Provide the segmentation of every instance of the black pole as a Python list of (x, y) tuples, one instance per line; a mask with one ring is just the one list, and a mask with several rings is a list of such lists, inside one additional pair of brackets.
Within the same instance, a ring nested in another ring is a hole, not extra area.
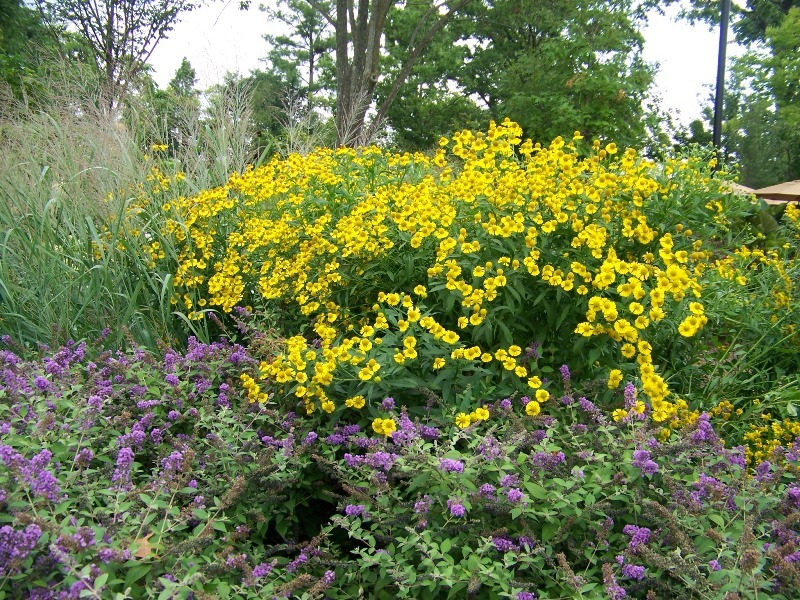
[(713, 129), (713, 144), (718, 151), (721, 150), (721, 135), (723, 112), (724, 88), (725, 69), (727, 42), (727, 36), (730, 11), (730, 0), (722, 0), (719, 47), (715, 101)]

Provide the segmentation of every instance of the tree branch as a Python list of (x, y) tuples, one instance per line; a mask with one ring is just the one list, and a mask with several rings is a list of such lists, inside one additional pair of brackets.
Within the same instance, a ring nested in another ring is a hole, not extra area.
[(437, 32), (438, 33), (457, 12), (465, 7), (472, 0), (459, 0), (446, 14), (441, 16), (431, 27), (425, 34), (417, 45), (411, 50), (399, 73), (395, 79), (389, 92), (379, 108), (374, 122), (378, 123), (385, 118), (389, 108), (396, 97), (418, 59), (421, 53)]

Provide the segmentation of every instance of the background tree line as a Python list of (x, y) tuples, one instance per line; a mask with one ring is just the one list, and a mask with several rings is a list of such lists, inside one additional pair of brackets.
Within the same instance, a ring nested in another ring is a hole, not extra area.
[[(356, 144), (379, 138), (406, 150), (430, 150), (441, 135), (508, 116), (521, 124), (527, 136), (543, 141), (578, 130), (588, 137), (601, 137), (656, 152), (666, 147), (709, 142), (710, 107), (702, 120), (678, 129), (653, 96), (654, 66), (642, 59), (643, 31), (649, 12), (678, 1), (639, 0), (554, 2), (545, 0), (280, 0), (264, 11), (287, 32), (266, 37), (270, 47), (263, 68), (243, 77), (232, 75), (213, 90), (197, 91), (194, 70), (185, 60), (166, 89), (159, 89), (152, 79), (146, 60), (183, 13), (199, 5), (191, 0), (39, 0), (32, 6), (17, 0), (0, 0), (0, 74), (8, 97), (32, 103), (55, 67), (81, 70), (83, 77), (95, 77), (102, 92), (96, 99), (116, 115), (135, 105), (158, 116), (170, 151), (193, 140), (191, 130), (209, 105), (220, 104), (230, 88), (249, 90), (252, 155), (318, 144)], [(736, 41), (746, 47), (745, 55), (729, 60), (723, 145), (725, 154), (740, 165), (743, 183), (757, 187), (800, 175), (800, 0), (748, 0), (743, 6), (733, 5), (732, 27)], [(686, 4), (683, 17), (718, 25), (719, 1), (695, 0)]]

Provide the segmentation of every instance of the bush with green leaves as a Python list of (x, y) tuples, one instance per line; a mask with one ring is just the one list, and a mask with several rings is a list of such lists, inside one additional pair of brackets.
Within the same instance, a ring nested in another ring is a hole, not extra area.
[(224, 341), (209, 345), (191, 341), (185, 354), (167, 350), (161, 360), (141, 350), (125, 353), (72, 343), (28, 363), (9, 350), (3, 350), (0, 416), (0, 596), (29, 598), (290, 598), (499, 598), (630, 597), (793, 598), (800, 589), (798, 557), (800, 506), (796, 449), (780, 448), (752, 474), (745, 469), (743, 448), (726, 448), (705, 416), (664, 443), (658, 440), (632, 382), (619, 393), (630, 415), (616, 422), (592, 402), (597, 383), (576, 381), (565, 366), (560, 371), (559, 398), (550, 415), (534, 414), (527, 397), (487, 400), (485, 418), (463, 430), (452, 423), (452, 408), (431, 394), (427, 408), (404, 408), (402, 392), (380, 403), (381, 415), (399, 425), (390, 436), (370, 431), (368, 418), (353, 422), (308, 418), (248, 400), (257, 363), (243, 347)]

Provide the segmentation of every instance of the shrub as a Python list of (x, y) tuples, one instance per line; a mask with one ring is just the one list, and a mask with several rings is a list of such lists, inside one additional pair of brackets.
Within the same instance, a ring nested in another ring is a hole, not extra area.
[(796, 563), (800, 490), (796, 482), (797, 450), (782, 446), (750, 476), (744, 467), (744, 448), (726, 448), (705, 416), (662, 443), (632, 382), (625, 384), (622, 400), (628, 414), (616, 421), (601, 411), (566, 367), (560, 369), (558, 400), (548, 415), (534, 414), (529, 398), (487, 401), (482, 420), (462, 430), (435, 408), (413, 417), (390, 397), (379, 403), (383, 419), (397, 424), (391, 435), (365, 430), (366, 421), (315, 431), (313, 421), (248, 399), (254, 392), (255, 360), (240, 346), (223, 341), (209, 345), (192, 341), (184, 354), (168, 350), (161, 361), (141, 350), (123, 354), (72, 343), (28, 363), (9, 350), (3, 350), (0, 420), (0, 597), (318, 598), (397, 597), (551, 598), (578, 595), (587, 598), (630, 597), (755, 597), (792, 598), (800, 587)]

